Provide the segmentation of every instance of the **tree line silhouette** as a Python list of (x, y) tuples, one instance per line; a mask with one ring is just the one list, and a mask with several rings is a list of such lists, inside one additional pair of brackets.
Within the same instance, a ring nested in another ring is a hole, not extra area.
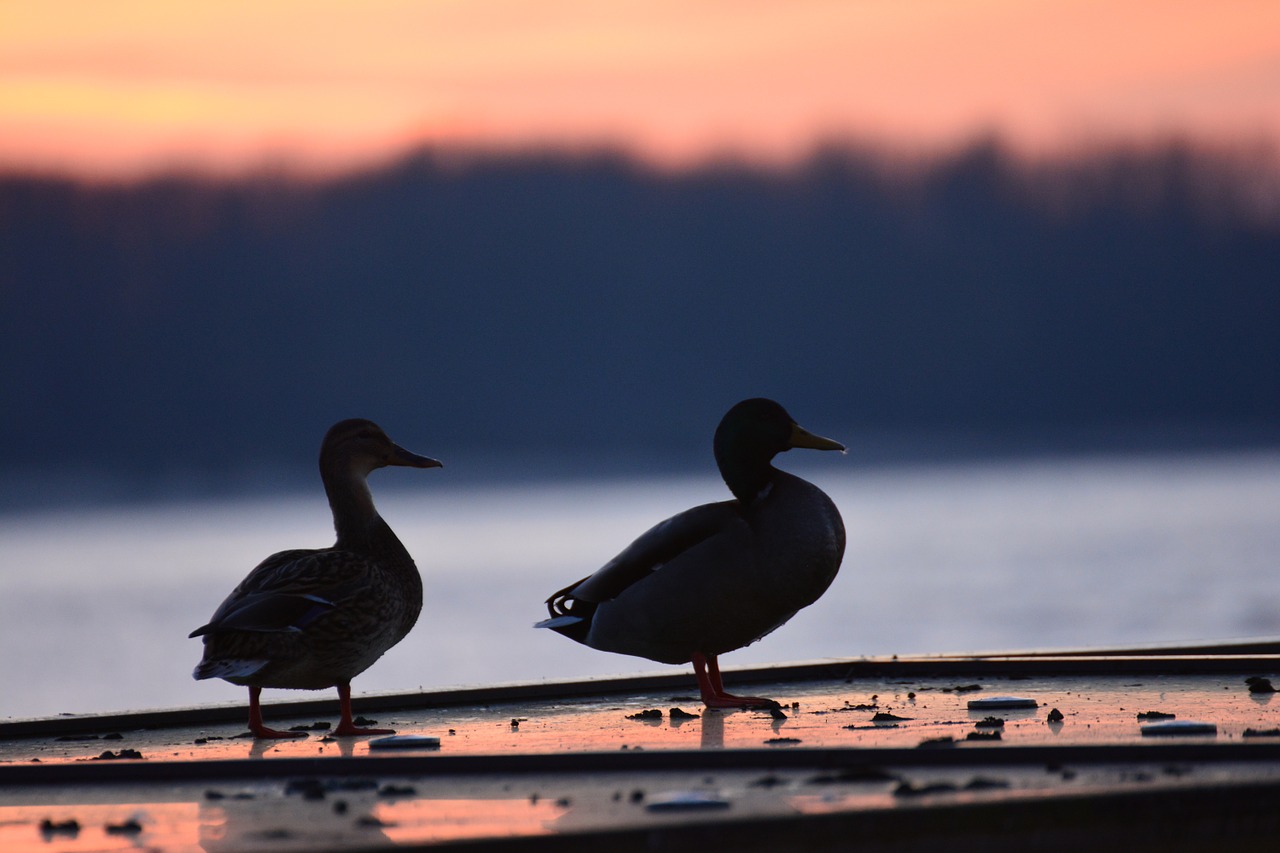
[(1182, 144), (1104, 151), (1028, 166), (990, 139), (933, 160), (897, 161), (855, 146), (829, 146), (789, 169), (720, 162), (680, 172), (654, 170), (614, 152), (577, 155), (546, 151), (504, 156), (423, 150), (385, 168), (318, 181), (266, 173), (234, 181), (175, 174), (126, 185), (90, 185), (53, 177), (0, 176), (0, 469), (14, 478), (61, 470), (71, 483), (91, 477), (217, 483), (246, 470), (308, 477), (320, 435), (339, 417), (370, 416), (408, 444), (449, 460), (451, 451), (495, 471), (571, 466), (575, 457), (615, 458), (635, 467), (702, 464), (717, 417), (742, 396), (771, 395), (826, 435), (1012, 436), (1196, 429), (1274, 438), (1280, 419), (1280, 207), (1265, 159)]

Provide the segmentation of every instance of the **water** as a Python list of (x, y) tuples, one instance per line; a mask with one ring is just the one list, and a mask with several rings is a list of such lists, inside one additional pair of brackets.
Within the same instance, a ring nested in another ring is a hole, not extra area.
[[(797, 470), (829, 491), (844, 516), (850, 539), (843, 568), (827, 596), (760, 643), (723, 657), (726, 666), (850, 656), (1217, 639), (1280, 634), (1280, 451), (1205, 455), (1044, 459), (858, 470), (831, 456)], [(190, 679), (201, 642), (185, 638), (253, 565), (278, 549), (332, 544), (328, 510), (317, 483), (315, 492), (295, 497), (0, 516), (0, 718), (244, 701), (244, 689)], [(414, 555), (425, 578), (427, 604), (411, 635), (354, 683), (356, 693), (670, 670), (642, 659), (596, 652), (530, 625), (545, 614), (541, 602), (549, 593), (593, 570), (651, 524), (682, 508), (725, 496), (715, 476), (451, 488), (445, 469), (406, 492), (402, 472), (378, 472), (371, 480), (380, 509)], [(312, 695), (268, 690), (267, 700)]]

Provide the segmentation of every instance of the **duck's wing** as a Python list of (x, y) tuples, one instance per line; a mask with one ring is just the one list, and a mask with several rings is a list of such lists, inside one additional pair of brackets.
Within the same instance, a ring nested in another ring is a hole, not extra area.
[[(663, 521), (644, 533), (619, 554), (593, 574), (548, 598), (549, 607), (559, 600), (570, 599), (598, 604), (615, 598), (627, 589), (694, 547), (743, 521), (737, 501), (725, 501), (695, 507)], [(556, 617), (557, 611), (552, 609), (552, 615)]]
[(299, 632), (316, 619), (341, 605), (364, 586), (362, 565), (365, 561), (357, 555), (330, 549), (317, 550), (299, 549), (274, 554), (257, 566), (217, 609), (209, 622), (191, 633), (190, 637), (233, 631), (266, 632)]

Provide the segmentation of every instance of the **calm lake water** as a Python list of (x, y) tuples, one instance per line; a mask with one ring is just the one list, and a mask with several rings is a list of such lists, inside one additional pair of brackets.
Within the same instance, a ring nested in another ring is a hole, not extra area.
[[(1280, 451), (1220, 454), (1042, 459), (859, 470), (831, 456), (804, 467), (780, 461), (828, 490), (844, 516), (850, 540), (841, 574), (823, 599), (763, 641), (722, 659), (725, 667), (849, 656), (1216, 639), (1280, 634)], [(317, 482), (314, 492), (296, 497), (0, 515), (0, 718), (244, 701), (245, 691), (222, 682), (194, 682), (189, 674), (200, 655), (200, 641), (185, 638), (260, 559), (279, 549), (331, 545), (331, 520)], [(546, 615), (541, 603), (549, 593), (597, 568), (651, 524), (692, 504), (721, 499), (727, 494), (716, 476), (452, 488), (444, 470), (418, 479), (380, 471), (371, 480), (380, 510), (414, 555), (426, 581), (426, 605), (415, 631), (354, 683), (356, 693), (670, 670), (649, 661), (593, 651), (530, 624)], [(309, 695), (268, 690), (267, 701)]]

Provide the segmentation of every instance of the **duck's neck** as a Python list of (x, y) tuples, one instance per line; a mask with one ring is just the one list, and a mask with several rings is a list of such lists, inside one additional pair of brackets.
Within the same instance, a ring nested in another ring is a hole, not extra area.
[(366, 480), (367, 474), (346, 466), (333, 465), (322, 469), (322, 476), (332, 513), (337, 538), (335, 548), (386, 557), (400, 558), (411, 563), (407, 551), (391, 529), (377, 512)]
[(749, 506), (767, 493), (777, 472), (771, 463), (772, 456), (752, 455), (717, 449), (716, 458), (721, 475), (733, 495), (745, 506)]

